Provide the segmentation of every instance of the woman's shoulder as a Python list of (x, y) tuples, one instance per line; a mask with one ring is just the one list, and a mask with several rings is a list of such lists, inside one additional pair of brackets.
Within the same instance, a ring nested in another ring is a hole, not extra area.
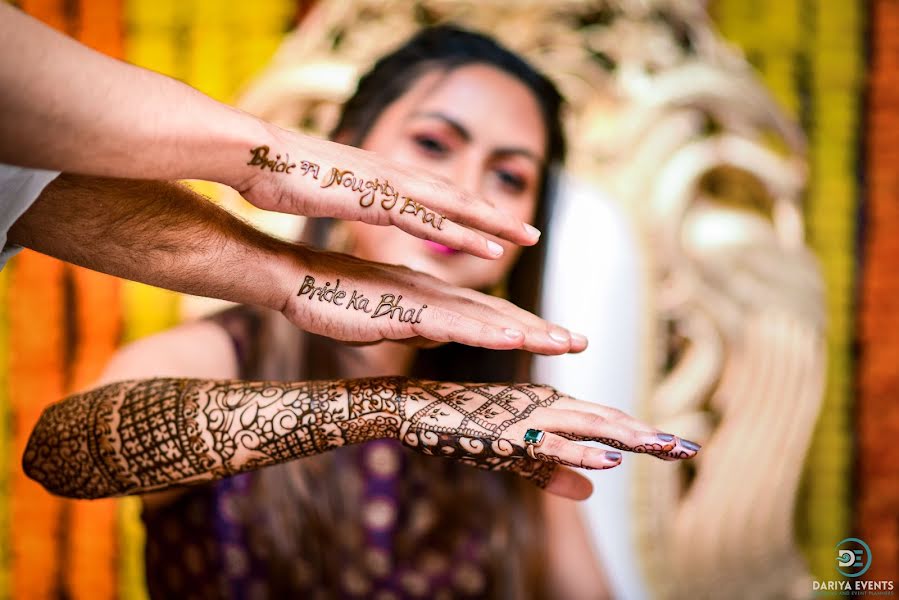
[(139, 339), (121, 347), (107, 364), (98, 384), (114, 381), (155, 377), (177, 377), (207, 379), (230, 379), (238, 376), (237, 358), (232, 337), (221, 321), (215, 318), (209, 318), (184, 323), (167, 330)]

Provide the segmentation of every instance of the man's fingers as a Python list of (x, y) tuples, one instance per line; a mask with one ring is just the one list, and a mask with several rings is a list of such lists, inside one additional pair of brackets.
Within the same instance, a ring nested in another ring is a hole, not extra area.
[(447, 342), (434, 341), (421, 336), (415, 336), (395, 341), (400, 343), (418, 348), (428, 349), (437, 347), (442, 345)]
[(568, 345), (567, 352), (577, 353), (586, 349), (588, 342), (587, 338), (581, 334), (569, 331), (565, 328), (547, 321), (515, 305), (507, 300), (465, 288), (460, 290), (459, 295), (468, 300), (486, 305), (491, 310), (501, 317), (516, 319), (535, 335), (539, 332), (544, 336), (549, 336), (549, 344), (562, 345)]
[[(521, 348), (525, 341), (525, 336), (521, 328), (493, 324), (453, 311), (435, 307), (428, 316), (427, 320), (411, 324), (411, 329), (415, 336), (422, 337), (437, 342), (454, 342), (491, 349), (504, 350)], [(396, 335), (390, 337), (408, 337)]]
[[(534, 245), (539, 240), (540, 232), (535, 228), (493, 206), (484, 199), (462, 191), (447, 183), (431, 179), (410, 182), (409, 188), (413, 197), (434, 211), (461, 225), (471, 227), (517, 244), (527, 246)], [(399, 218), (412, 215), (407, 210), (405, 215), (401, 206)]]
[[(560, 328), (548, 331), (525, 326), (514, 320), (485, 312), (472, 305), (465, 313), (437, 308), (428, 315), (428, 320), (411, 324), (411, 329), (414, 335), (440, 342), (455, 342), (493, 349), (509, 349), (520, 348), (529, 352), (547, 355), (560, 355), (570, 351), (571, 345), (567, 330)], [(396, 334), (388, 336), (395, 339), (409, 336)]]
[(427, 240), (486, 259), (496, 259), (503, 255), (503, 246), (470, 229), (461, 226), (447, 218), (440, 217), (437, 221), (432, 220), (426, 221), (433, 213), (429, 211), (423, 211), (420, 219), (414, 215), (391, 212), (389, 220), (391, 224), (414, 236)]
[(554, 355), (570, 352), (581, 352), (587, 347), (588, 341), (586, 337), (549, 322), (515, 305), (507, 300), (467, 288), (451, 287), (447, 283), (432, 276), (407, 269), (392, 269), (388, 276), (411, 287), (428, 286), (435, 292), (447, 297), (452, 304), (458, 305), (460, 311), (464, 311), (469, 314), (478, 314), (479, 318), (498, 324), (522, 330), (527, 334), (527, 342), (524, 349), (536, 353)]

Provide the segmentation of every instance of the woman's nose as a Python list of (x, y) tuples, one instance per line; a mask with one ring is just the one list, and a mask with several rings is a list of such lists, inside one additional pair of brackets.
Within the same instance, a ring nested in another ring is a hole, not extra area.
[(450, 177), (455, 185), (467, 192), (474, 194), (481, 195), (483, 191), (483, 163), (475, 157), (467, 157), (455, 162), (452, 175)]

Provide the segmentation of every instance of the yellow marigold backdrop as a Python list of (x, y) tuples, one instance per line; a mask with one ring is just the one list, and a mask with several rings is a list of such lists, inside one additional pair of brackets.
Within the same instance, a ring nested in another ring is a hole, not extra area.
[[(798, 515), (804, 547), (817, 577), (833, 578), (833, 544), (854, 532), (868, 539), (876, 558), (872, 572), (883, 578), (899, 574), (899, 455), (885, 442), (899, 433), (899, 337), (883, 338), (883, 332), (896, 331), (896, 297), (889, 282), (899, 258), (891, 224), (899, 225), (899, 134), (899, 5), (893, 0), (876, 0), (871, 3), (823, 0), (715, 0), (708, 7), (724, 35), (743, 50), (786, 109), (801, 120), (809, 136), (811, 179), (806, 208), (809, 238), (822, 263), (828, 291), (829, 371), (825, 403), (808, 464), (805, 489), (807, 514)], [(136, 500), (73, 502), (53, 498), (23, 476), (19, 463), (28, 432), (44, 405), (91, 381), (119, 343), (163, 329), (179, 320), (179, 298), (174, 294), (92, 273), (25, 251), (0, 273), (0, 597), (143, 598), (142, 533)], [(303, 0), (248, 2), (209, 0), (32, 0), (18, 3), (23, 9), (56, 28), (106, 53), (178, 78), (225, 102), (270, 58), (282, 36), (305, 10)], [(855, 414), (863, 440), (856, 442)], [(872, 59), (865, 62), (868, 38)], [(861, 182), (868, 178), (867, 197)]]

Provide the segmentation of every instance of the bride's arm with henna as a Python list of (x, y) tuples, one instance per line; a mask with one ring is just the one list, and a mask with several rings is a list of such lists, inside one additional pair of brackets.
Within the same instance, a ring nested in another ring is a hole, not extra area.
[(400, 425), (395, 400), (403, 381), (399, 378), (288, 383), (161, 378), (113, 383), (70, 397), (45, 409), (31, 436), (23, 458), (24, 471), (53, 494), (81, 498), (96, 498), (128, 494), (141, 494), (178, 485), (214, 480), (237, 473), (323, 452), (337, 447), (382, 437), (395, 437)]
[[(532, 384), (476, 384), (424, 381), (395, 377), (333, 381), (273, 382), (172, 378), (120, 381), (69, 397), (47, 408), (33, 430), (22, 461), (26, 473), (54, 494), (85, 499), (145, 493), (211, 480), (324, 452), (338, 447), (383, 438), (394, 438), (421, 453), (445, 457), (479, 468), (514, 472), (555, 493), (581, 499), (590, 491), (572, 479), (573, 472), (558, 469), (558, 465), (601, 470), (619, 465), (622, 454), (576, 443), (593, 440), (630, 451), (649, 453), (670, 461), (694, 456), (699, 446), (652, 428), (616, 410), (571, 398), (547, 386)], [(531, 428), (548, 431), (540, 448), (523, 443), (525, 432)]]

